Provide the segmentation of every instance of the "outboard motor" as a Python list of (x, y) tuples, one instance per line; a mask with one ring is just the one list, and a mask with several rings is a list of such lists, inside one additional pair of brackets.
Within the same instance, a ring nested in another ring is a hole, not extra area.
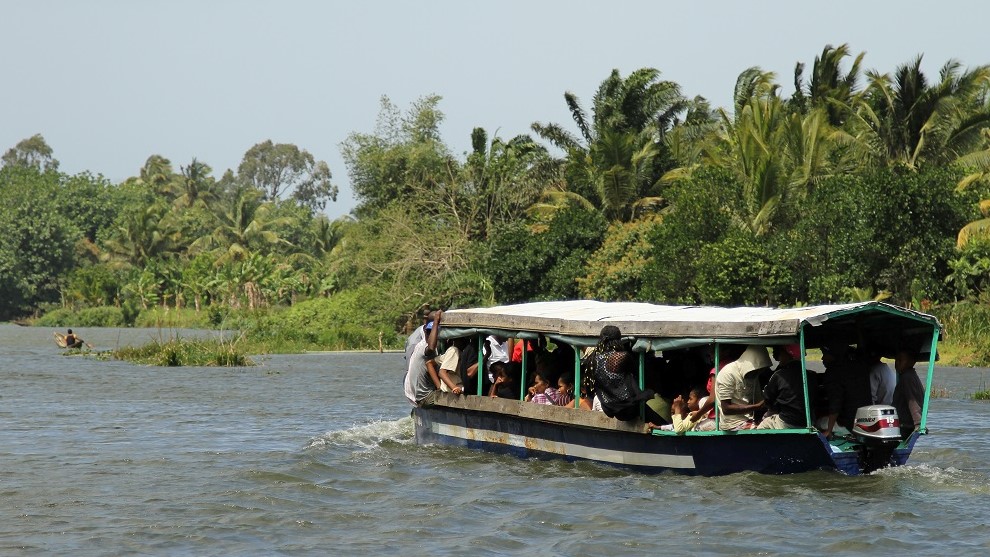
[(896, 410), (893, 406), (885, 405), (871, 405), (857, 408), (852, 434), (863, 446), (862, 459), (864, 471), (869, 472), (888, 465), (893, 451), (901, 441), (901, 436), (899, 418)]

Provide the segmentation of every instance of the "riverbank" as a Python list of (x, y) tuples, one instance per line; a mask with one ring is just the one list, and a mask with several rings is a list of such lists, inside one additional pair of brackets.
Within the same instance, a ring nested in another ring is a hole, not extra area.
[[(370, 317), (350, 306), (342, 307), (328, 298), (304, 301), (289, 308), (270, 308), (259, 310), (233, 310), (210, 307), (199, 311), (189, 308), (152, 308), (139, 312), (134, 325), (166, 331), (158, 340), (167, 340), (169, 329), (197, 329), (239, 332), (244, 341), (241, 349), (245, 355), (322, 353), (327, 352), (382, 352), (402, 349), (405, 338), (386, 317)], [(944, 325), (943, 339), (939, 346), (939, 365), (964, 367), (990, 367), (990, 306), (965, 302), (930, 308), (930, 312), (937, 316)], [(77, 312), (59, 309), (32, 320), (23, 321), (16, 324), (50, 327), (119, 327), (119, 308), (91, 308)], [(99, 323), (100, 316), (110, 321)]]

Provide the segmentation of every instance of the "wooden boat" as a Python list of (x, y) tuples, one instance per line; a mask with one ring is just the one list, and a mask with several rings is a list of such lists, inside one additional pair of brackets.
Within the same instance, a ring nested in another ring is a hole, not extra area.
[[(484, 396), (461, 396), (440, 392), (435, 405), (412, 409), (417, 443), (455, 445), (528, 457), (596, 461), (651, 472), (671, 471), (685, 474), (718, 475), (747, 471), (775, 474), (829, 469), (855, 475), (873, 468), (906, 464), (918, 437), (928, 433), (926, 425), (937, 344), (942, 328), (936, 317), (878, 302), (802, 307), (789, 309), (664, 306), (641, 303), (606, 303), (594, 301), (562, 301), (445, 311), (439, 336), (444, 339), (470, 337), (480, 343), (489, 334), (518, 339), (544, 338), (559, 346), (571, 346), (575, 353), (575, 385), (580, 385), (580, 349), (595, 345), (603, 325), (617, 325), (639, 355), (641, 386), (646, 353), (670, 353), (701, 346), (714, 347), (716, 363), (723, 346), (730, 344), (762, 345), (799, 344), (802, 352), (834, 342), (879, 347), (889, 354), (907, 339), (921, 339), (918, 352), (927, 360), (927, 374), (919, 373), (925, 387), (921, 421), (916, 431), (881, 444), (851, 436), (830, 440), (814, 427), (809, 409), (806, 426), (799, 429), (732, 431), (690, 431), (685, 434), (647, 428), (643, 421), (622, 422), (597, 412)], [(810, 409), (807, 377), (804, 384), (805, 407)], [(523, 384), (528, 367), (523, 359)]]
[(53, 334), (55, 344), (59, 347), (64, 349), (71, 348), (81, 348), (85, 342), (77, 337), (74, 346), (71, 347), (67, 346), (66, 334), (56, 331)]

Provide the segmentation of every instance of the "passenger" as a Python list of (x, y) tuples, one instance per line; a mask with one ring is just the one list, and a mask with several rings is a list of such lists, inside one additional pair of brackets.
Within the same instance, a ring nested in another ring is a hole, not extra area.
[(567, 371), (562, 374), (558, 380), (557, 397), (553, 402), (554, 405), (561, 406), (572, 406), (574, 399), (574, 373), (570, 371)]
[(880, 352), (875, 348), (867, 347), (863, 352), (864, 362), (868, 367), (870, 371), (870, 379), (872, 399), (872, 404), (878, 404), (889, 405), (892, 403), (893, 393), (897, 379), (896, 373), (891, 369), (889, 365), (881, 361)]
[(509, 350), (506, 338), (493, 335), (489, 335), (486, 339), (483, 347), (485, 367), (485, 374), (483, 382), (483, 387), (487, 393), (496, 378), (492, 367), (496, 362), (509, 363)]
[(450, 342), (446, 351), (435, 359), (441, 381), (440, 389), (444, 392), (451, 392), (454, 394), (463, 394), (463, 383), (459, 372), (460, 354), (459, 342)]
[(495, 373), (495, 378), (489, 392), (489, 396), (493, 398), (499, 398), (518, 399), (519, 395), (510, 366), (511, 365), (501, 362), (495, 362), (492, 367)]
[(830, 438), (834, 435), (844, 436), (850, 433), (858, 408), (872, 404), (872, 400), (869, 371), (858, 361), (849, 354), (849, 346), (836, 343), (822, 346), (822, 361), (826, 369), (825, 376), (825, 390), (827, 394), (828, 408), (827, 423), (823, 432), (826, 438)]
[(557, 384), (561, 375), (567, 371), (571, 371), (571, 382), (573, 388), (573, 371), (575, 368), (575, 361), (576, 355), (573, 347), (569, 345), (557, 342), (553, 350), (548, 353), (548, 364), (551, 370), (557, 373), (555, 377), (547, 377), (552, 385)]
[[(714, 430), (714, 425), (716, 416), (715, 411), (715, 384), (716, 370), (714, 366), (709, 371), (706, 387), (707, 397), (700, 404), (699, 410), (692, 413), (691, 420), (706, 425), (705, 429)], [(719, 371), (732, 362), (738, 359), (745, 349), (745, 346), (737, 345), (721, 345), (719, 356)], [(702, 416), (706, 417), (708, 421), (702, 422), (701, 420)], [(714, 354), (712, 352), (711, 361), (714, 362)]]
[(442, 311), (438, 310), (432, 314), (432, 321), (427, 324), (424, 331), (428, 336), (418, 342), (411, 355), (407, 372), (404, 382), (404, 392), (408, 400), (414, 404), (426, 407), (434, 403), (442, 383), (439, 377), (434, 359)]
[(704, 390), (696, 387), (689, 394), (687, 402), (680, 396), (676, 397), (672, 404), (673, 431), (682, 434), (688, 431), (696, 429), (702, 421), (708, 421), (707, 416), (698, 421), (692, 419), (699, 410), (702, 399), (706, 397)]
[(659, 394), (654, 393), (653, 397), (646, 402), (645, 416), (645, 420), (650, 423), (661, 425), (670, 424), (673, 415), (672, 402), (665, 399)]
[[(698, 410), (692, 411), (688, 418), (695, 423), (694, 430), (699, 431), (711, 431), (715, 430), (715, 420), (714, 416), (709, 417), (709, 412), (703, 410), (708, 405), (710, 400), (714, 399), (714, 396), (709, 395), (700, 397), (698, 404)], [(713, 404), (708, 407), (713, 409)]]
[(579, 407), (581, 409), (590, 411), (595, 410), (594, 406), (594, 402), (596, 399), (594, 389), (594, 379), (591, 374), (589, 369), (583, 369), (582, 374)]
[(746, 348), (742, 355), (735, 361), (728, 364), (717, 374), (715, 384), (715, 396), (721, 412), (719, 426), (720, 430), (742, 430), (755, 428), (755, 413), (766, 408), (759, 382), (759, 375), (772, 364), (765, 347), (752, 345)]
[(408, 337), (405, 346), (404, 358), (406, 363), (407, 368), (413, 351), (418, 343), (425, 337), (424, 330), (426, 326), (430, 321), (432, 313), (424, 313), (422, 317), (422, 322)]
[(65, 339), (66, 348), (73, 349), (77, 349), (83, 346), (84, 341), (73, 333), (72, 329), (68, 329), (66, 334)]
[(533, 341), (527, 340), (509, 339), (510, 353), (510, 362), (522, 364), (522, 354), (523, 346), (526, 346), (527, 356), (527, 361), (533, 361), (537, 348)]
[[(766, 404), (772, 413), (764, 418), (756, 429), (796, 429), (809, 427), (806, 417), (805, 390), (801, 362), (802, 352), (798, 343), (773, 347), (773, 358), (779, 363), (763, 392)], [(809, 391), (809, 400), (813, 400), (817, 395), (816, 390), (817, 381), (809, 375), (807, 379)]]
[(601, 331), (598, 345), (593, 353), (591, 366), (596, 394), (603, 411), (607, 416), (626, 421), (631, 421), (639, 418), (639, 404), (653, 397), (654, 392), (650, 389), (640, 390), (636, 376), (638, 368), (635, 355), (623, 344), (620, 331), (616, 326), (606, 325)]
[(477, 374), (479, 364), (475, 339), (467, 337), (463, 337), (454, 340), (460, 351), (458, 362), (458, 374), (460, 377), (464, 394), (471, 395), (478, 393)]
[(544, 404), (548, 405), (553, 404), (547, 394), (548, 390), (556, 393), (555, 389), (551, 388), (548, 382), (541, 371), (537, 371), (533, 374), (534, 384), (528, 388), (526, 396), (524, 400), (528, 402), (533, 402), (539, 404)]
[(919, 355), (916, 349), (904, 346), (899, 348), (895, 356), (895, 367), (897, 371), (897, 383), (892, 398), (893, 406), (897, 409), (902, 436), (907, 436), (920, 428), (922, 415), (922, 406), (925, 394), (925, 389), (914, 367)]

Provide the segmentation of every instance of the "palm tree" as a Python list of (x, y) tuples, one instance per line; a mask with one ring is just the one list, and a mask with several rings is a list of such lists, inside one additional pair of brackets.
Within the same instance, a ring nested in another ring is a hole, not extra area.
[(150, 156), (140, 170), (139, 177), (141, 181), (149, 186), (153, 192), (160, 195), (164, 195), (170, 190), (169, 186), (175, 178), (170, 160), (160, 155), (155, 154)]
[(180, 247), (181, 231), (175, 224), (166, 206), (162, 203), (156, 203), (127, 214), (113, 235), (106, 243), (109, 258), (137, 267), (143, 267), (150, 259), (165, 258), (178, 253)]
[(806, 83), (803, 74), (805, 65), (800, 62), (796, 64), (794, 75), (795, 92), (790, 101), (804, 114), (815, 108), (825, 109), (829, 125), (839, 127), (845, 122), (852, 97), (856, 94), (860, 73), (860, 66), (865, 53), (861, 52), (854, 60), (848, 72), (843, 73), (841, 69), (841, 61), (850, 55), (848, 44), (838, 46), (826, 45), (820, 56), (816, 57), (812, 67), (810, 80)]
[(833, 159), (832, 152), (835, 142), (835, 132), (828, 124), (824, 108), (813, 109), (806, 114), (791, 112), (781, 97), (773, 74), (754, 67), (743, 71), (737, 79), (734, 97), (734, 111), (731, 115), (723, 109), (718, 109), (722, 128), (717, 140), (704, 150), (703, 158), (709, 164), (731, 169), (736, 175), (742, 191), (741, 205), (735, 211), (739, 224), (757, 236), (769, 232), (781, 206), (789, 201), (797, 203), (819, 182), (840, 168)]
[(950, 60), (941, 69), (938, 82), (930, 86), (920, 67), (922, 59), (920, 55), (914, 61), (898, 67), (892, 76), (871, 71), (867, 73), (869, 85), (854, 101), (855, 108), (851, 138), (864, 155), (891, 164), (901, 164), (914, 170), (924, 163), (947, 164), (985, 147), (984, 131), (990, 124), (990, 109), (985, 101), (990, 74), (990, 66), (980, 66), (964, 72), (958, 61)]
[(569, 91), (563, 96), (581, 136), (574, 135), (557, 124), (534, 123), (531, 127), (537, 135), (565, 152), (563, 164), (568, 191), (585, 197), (594, 204), (599, 205), (610, 218), (629, 218), (633, 215), (632, 204), (644, 197), (656, 197), (659, 177), (674, 164), (663, 139), (688, 106), (676, 83), (659, 80), (660, 72), (652, 68), (642, 68), (623, 78), (616, 69), (599, 87), (592, 101), (592, 118), (588, 117), (576, 96)]
[(467, 189), (465, 193), (476, 216), (472, 216), (472, 232), (486, 239), (497, 229), (498, 224), (513, 219), (538, 199), (546, 184), (554, 182), (556, 168), (544, 147), (538, 144), (528, 135), (519, 135), (507, 141), (495, 136), (489, 142), (487, 132), (482, 128), (475, 128), (472, 133), (472, 151), (463, 170)]
[(318, 254), (325, 255), (331, 255), (340, 251), (344, 245), (347, 228), (355, 222), (353, 218), (348, 216), (341, 217), (332, 221), (324, 215), (320, 215), (313, 223), (313, 230), (315, 238), (315, 250)]
[(190, 164), (181, 168), (181, 175), (171, 183), (171, 190), (175, 195), (175, 206), (185, 208), (190, 208), (199, 201), (208, 207), (218, 199), (214, 190), (215, 180), (211, 175), (212, 169), (206, 164), (193, 158)]
[(983, 218), (975, 220), (967, 224), (958, 232), (957, 239), (957, 248), (962, 249), (971, 241), (977, 239), (984, 239), (990, 237), (990, 199), (985, 199), (980, 201), (979, 206)]
[(270, 250), (280, 246), (289, 247), (291, 243), (280, 237), (277, 228), (291, 223), (291, 219), (287, 217), (274, 218), (271, 214), (275, 207), (273, 202), (262, 200), (262, 193), (252, 188), (242, 188), (237, 190), (230, 205), (217, 212), (219, 223), (212, 233), (197, 240), (190, 247), (190, 252), (212, 247), (219, 247), (220, 251), (216, 263), (220, 265), (228, 261), (242, 261), (248, 259), (255, 249)]

